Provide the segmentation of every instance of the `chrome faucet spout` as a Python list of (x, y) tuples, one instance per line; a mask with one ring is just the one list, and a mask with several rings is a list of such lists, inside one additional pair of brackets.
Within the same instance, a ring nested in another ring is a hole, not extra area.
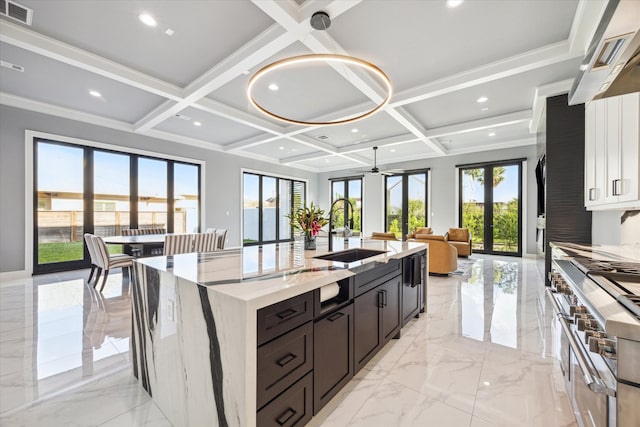
[(350, 207), (349, 219), (345, 218), (345, 222), (344, 226), (345, 230), (345, 235), (352, 235), (352, 229), (354, 225), (353, 215), (354, 211), (354, 207), (352, 203), (346, 198), (337, 198), (332, 204), (329, 211), (328, 237), (328, 246), (329, 252), (333, 252), (333, 240), (332, 236), (333, 222), (333, 214), (334, 208), (337, 203), (342, 201), (348, 203)]

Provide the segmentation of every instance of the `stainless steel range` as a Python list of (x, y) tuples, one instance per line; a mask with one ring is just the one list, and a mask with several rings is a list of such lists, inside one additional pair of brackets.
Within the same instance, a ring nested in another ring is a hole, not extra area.
[(560, 361), (568, 393), (580, 426), (615, 427), (640, 427), (640, 262), (622, 262), (614, 256), (595, 252), (591, 247), (571, 244), (552, 244), (552, 270), (550, 274), (551, 287), (546, 291), (556, 313), (557, 320), (554, 324), (554, 340), (557, 357)]

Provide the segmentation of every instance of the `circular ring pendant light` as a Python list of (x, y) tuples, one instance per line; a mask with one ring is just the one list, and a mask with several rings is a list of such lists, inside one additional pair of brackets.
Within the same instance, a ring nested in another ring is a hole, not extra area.
[[(311, 126), (315, 126), (338, 125), (352, 122), (366, 118), (374, 114), (384, 107), (390, 100), (392, 93), (392, 86), (389, 77), (378, 67), (371, 63), (361, 59), (344, 55), (330, 54), (311, 54), (307, 55), (296, 56), (283, 59), (270, 64), (259, 70), (249, 81), (247, 91), (248, 97), (252, 105), (267, 116), (275, 119), (293, 124)], [(380, 103), (370, 110), (362, 114), (342, 120), (328, 121), (311, 121), (297, 120), (279, 115), (265, 108), (257, 102), (252, 93), (252, 89), (258, 80), (273, 71), (278, 69), (296, 64), (308, 63), (310, 62), (343, 63), (360, 67), (370, 72), (378, 77), (384, 85), (386, 89), (386, 95)]]

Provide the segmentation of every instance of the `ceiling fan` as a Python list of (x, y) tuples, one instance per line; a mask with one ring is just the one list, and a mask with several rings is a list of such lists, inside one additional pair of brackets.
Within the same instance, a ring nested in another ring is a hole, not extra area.
[(389, 176), (397, 173), (401, 173), (405, 171), (398, 169), (394, 169), (382, 171), (377, 167), (377, 152), (378, 148), (379, 147), (375, 146), (373, 147), (372, 147), (374, 151), (374, 164), (372, 168), (370, 169), (362, 170), (358, 171), (362, 173), (379, 174)]

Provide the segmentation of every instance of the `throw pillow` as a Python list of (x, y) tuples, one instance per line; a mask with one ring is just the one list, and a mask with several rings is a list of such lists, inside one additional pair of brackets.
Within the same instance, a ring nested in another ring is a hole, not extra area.
[(415, 227), (417, 228), (413, 231), (416, 235), (421, 234), (432, 234), (432, 230), (431, 227)]
[(444, 241), (444, 237), (443, 235), (425, 234), (416, 234), (416, 239), (429, 240), (437, 240)]

